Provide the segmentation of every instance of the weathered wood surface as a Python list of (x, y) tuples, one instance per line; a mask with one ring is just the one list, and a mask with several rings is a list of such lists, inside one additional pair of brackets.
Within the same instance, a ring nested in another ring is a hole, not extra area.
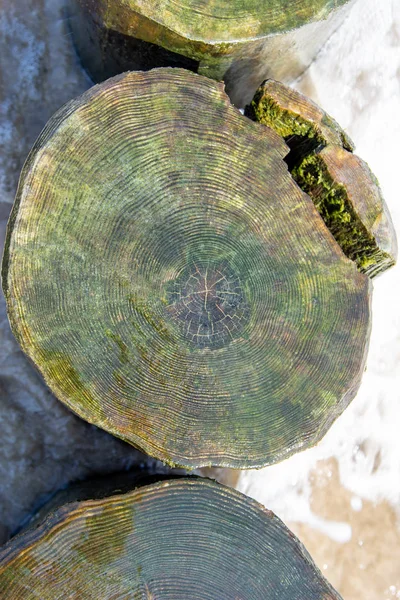
[(12, 539), (0, 552), (0, 586), (3, 600), (25, 600), (38, 597), (42, 600), (55, 600), (67, 597), (80, 600), (124, 598), (146, 600), (233, 600), (340, 600), (340, 596), (326, 581), (303, 546), (274, 514), (245, 496), (209, 480), (184, 478), (146, 485), (125, 494), (120, 493), (98, 500), (83, 500), (66, 504), (48, 515), (44, 522)]
[(77, 48), (84, 64), (94, 81), (98, 82), (128, 70), (146, 70), (154, 67), (173, 66), (187, 68), (212, 78), (225, 81), (228, 94), (235, 105), (242, 106), (249, 101), (260, 82), (269, 77), (285, 81), (291, 80), (301, 74), (331, 34), (341, 23), (348, 12), (347, 0), (304, 0), (300, 3), (288, 3), (283, 0), (234, 0), (199, 3), (195, 0), (179, 3), (168, 0), (161, 4), (153, 0), (144, 2), (133, 0), (74, 0), (70, 7), (71, 26)]
[(268, 79), (258, 89), (251, 103), (246, 107), (245, 114), (253, 120), (273, 129), (285, 140), (291, 149), (286, 161), (296, 182), (313, 200), (325, 223), (346, 255), (355, 262), (360, 271), (374, 277), (394, 265), (397, 258), (397, 241), (395, 229), (377, 180), (365, 162), (353, 153), (354, 143), (335, 120), (308, 98), (280, 82)]
[(37, 142), (25, 166), (10, 223), (3, 265), (3, 280), (13, 332), (56, 395), (80, 416), (168, 463), (192, 467), (207, 466), (256, 467), (281, 460), (298, 450), (315, 444), (356, 393), (364, 367), (370, 327), (370, 283), (341, 252), (312, 203), (291, 178), (284, 160), (289, 148), (276, 133), (245, 118), (230, 103), (219, 83), (180, 69), (160, 69), (145, 73), (130, 73), (93, 88), (55, 115)]

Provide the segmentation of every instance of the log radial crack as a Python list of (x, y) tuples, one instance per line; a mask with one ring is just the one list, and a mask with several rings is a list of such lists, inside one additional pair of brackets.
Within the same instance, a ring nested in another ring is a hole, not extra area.
[(301, 189), (309, 195), (327, 227), (346, 256), (355, 263), (359, 271), (373, 277), (395, 264), (397, 253), (397, 244), (394, 229), (377, 181), (366, 163), (353, 154), (354, 144), (338, 123), (305, 96), (276, 81), (267, 80), (258, 89), (251, 103), (245, 108), (245, 115), (251, 119), (271, 128), (284, 139), (290, 150), (284, 159), (292, 176)]

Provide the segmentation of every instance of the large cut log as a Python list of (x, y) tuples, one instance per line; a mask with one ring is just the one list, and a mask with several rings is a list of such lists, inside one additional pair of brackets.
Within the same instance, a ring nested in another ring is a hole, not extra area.
[(43, 522), (11, 540), (0, 552), (0, 587), (2, 600), (25, 600), (32, 598), (55, 600), (67, 598), (79, 600), (110, 600), (114, 599), (157, 600), (297, 600), (340, 600), (340, 596), (323, 577), (302, 545), (274, 514), (246, 496), (209, 480), (184, 478), (145, 485), (127, 493), (108, 496), (100, 500), (82, 500), (68, 503), (51, 512)]
[(283, 161), (290, 149), (274, 131), (248, 119), (230, 104), (221, 84), (178, 68), (121, 75), (89, 90), (54, 116), (36, 143), (26, 163), (9, 225), (3, 264), (3, 282), (11, 326), (24, 351), (33, 360), (56, 395), (76, 414), (166, 462), (191, 467), (214, 465), (248, 468), (275, 462), (316, 443), (356, 394), (364, 368), (370, 328), (370, 280), (343, 254), (311, 200), (296, 184)]
[(344, 19), (348, 11), (347, 0), (305, 0), (289, 3), (285, 0), (206, 0), (200, 3), (196, 0), (188, 0), (184, 2), (149, 0), (73, 0), (70, 18), (75, 43), (83, 63), (94, 80), (98, 82), (127, 70), (146, 70), (154, 67), (180, 66), (213, 78), (225, 80), (228, 95), (236, 105), (241, 106), (250, 100), (259, 83), (267, 77), (283, 80), (291, 80), (301, 74), (324, 43)]

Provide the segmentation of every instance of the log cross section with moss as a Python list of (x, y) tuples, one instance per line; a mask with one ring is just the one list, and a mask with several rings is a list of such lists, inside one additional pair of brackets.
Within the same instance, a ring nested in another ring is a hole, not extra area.
[(145, 485), (125, 494), (116, 494), (102, 499), (71, 502), (51, 512), (43, 522), (12, 539), (0, 552), (0, 586), (2, 600), (24, 600), (35, 597), (44, 600), (62, 600), (67, 597), (78, 600), (205, 600), (341, 600), (339, 596), (322, 575), (303, 546), (274, 514), (244, 495), (206, 479), (180, 479)]
[(60, 110), (47, 125), (26, 162), (9, 224), (3, 266), (3, 283), (12, 330), (57, 397), (80, 416), (165, 462), (191, 467), (214, 465), (248, 468), (273, 463), (316, 443), (356, 394), (364, 368), (370, 328), (370, 281), (346, 258), (324, 224), (310, 197), (301, 191), (286, 168), (287, 145), (274, 131), (251, 121), (232, 106), (219, 83), (177, 68), (122, 75), (95, 87)]

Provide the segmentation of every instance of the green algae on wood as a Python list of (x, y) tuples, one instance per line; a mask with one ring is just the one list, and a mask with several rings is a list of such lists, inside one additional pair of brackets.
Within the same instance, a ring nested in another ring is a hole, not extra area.
[(154, 67), (170, 66), (187, 68), (213, 78), (225, 80), (229, 96), (236, 105), (242, 105), (250, 99), (260, 81), (268, 77), (280, 79), (292, 79), (301, 73), (332, 33), (346, 17), (348, 0), (303, 0), (288, 6), (287, 0), (267, 0), (261, 3), (257, 0), (206, 0), (200, 3), (196, 0), (189, 0), (184, 2), (147, 0), (74, 0), (70, 21), (74, 40), (83, 63), (95, 81), (102, 81), (108, 77), (129, 70), (144, 70)]
[(3, 600), (24, 600), (33, 597), (43, 600), (55, 600), (67, 597), (78, 600), (109, 600), (119, 598), (138, 600), (234, 600), (340, 600), (340, 596), (324, 578), (301, 543), (272, 512), (240, 493), (207, 479), (183, 478), (169, 480), (139, 487), (130, 492), (109, 496), (102, 499), (71, 502), (51, 512), (43, 522), (15, 537), (0, 550), (0, 586)]
[(378, 184), (366, 163), (356, 156), (337, 146), (329, 146), (307, 156), (303, 160), (291, 173), (301, 188), (310, 195), (328, 227), (345, 254), (356, 263), (361, 272), (373, 277), (394, 265), (397, 255), (397, 247), (395, 231)]
[(268, 80), (259, 87), (250, 105), (246, 107), (245, 114), (253, 120), (271, 128), (286, 141), (291, 150), (286, 160), (294, 178), (303, 191), (309, 194), (327, 226), (345, 254), (355, 262), (360, 271), (373, 277), (394, 265), (397, 257), (397, 240), (391, 218), (377, 181), (366, 163), (353, 153), (354, 144), (338, 123), (310, 99), (280, 82)]
[(348, 135), (334, 119), (309, 98), (281, 82), (269, 79), (259, 86), (251, 102), (245, 109), (246, 116), (273, 129), (289, 143), (294, 137), (298, 145), (303, 138), (303, 146), (308, 142), (313, 149), (330, 144), (339, 145), (350, 151), (354, 151), (354, 144)]
[(3, 264), (3, 284), (12, 331), (57, 397), (80, 416), (169, 464), (191, 467), (209, 466), (258, 467), (281, 460), (301, 449), (314, 445), (354, 397), (364, 369), (370, 328), (370, 281), (346, 259), (322, 221), (310, 198), (295, 184), (284, 161), (289, 149), (276, 133), (249, 120), (231, 105), (221, 84), (181, 69), (160, 69), (145, 73), (127, 73), (92, 89), (59, 111), (41, 134), (25, 165), (9, 225)]

